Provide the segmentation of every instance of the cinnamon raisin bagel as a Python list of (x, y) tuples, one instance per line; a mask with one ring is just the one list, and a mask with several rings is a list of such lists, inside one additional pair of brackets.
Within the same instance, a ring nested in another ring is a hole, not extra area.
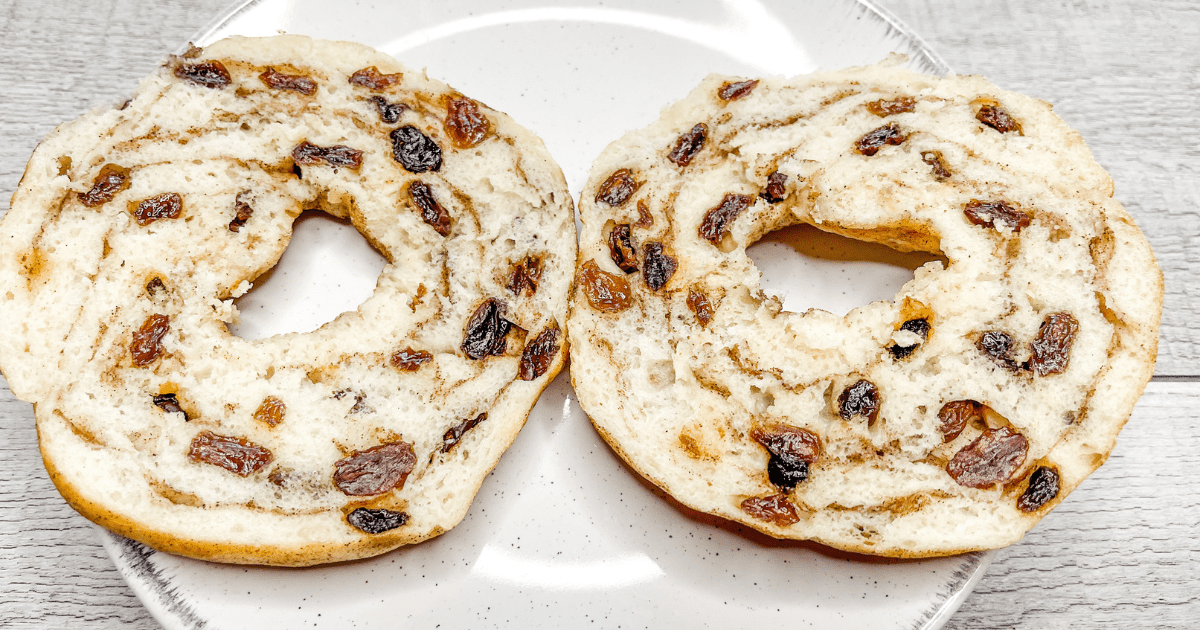
[[(977, 76), (929, 77), (903, 69), (894, 58), (878, 66), (784, 79), (711, 76), (652, 125), (613, 142), (596, 161), (580, 202), (581, 242), (568, 331), (572, 346), (571, 376), (581, 404), (604, 439), (636, 470), (690, 508), (740, 522), (779, 538), (808, 539), (845, 550), (898, 557), (934, 556), (1003, 546), (1017, 540), (1105, 460), (1154, 368), (1163, 279), (1146, 240), (1113, 195), (1113, 183), (1082, 141), (1044, 102), (1001, 89)], [(939, 254), (889, 301), (869, 303), (841, 317), (819, 310), (787, 312), (775, 296), (765, 294), (745, 248), (770, 231), (796, 222), (901, 250)]]
[[(566, 345), (563, 332), (575, 255), (573, 205), (560, 170), (536, 136), (493, 109), (362, 45), (283, 36), (263, 39), (234, 38), (169, 60), (119, 109), (99, 109), (58, 128), (38, 146), (0, 227), (1, 365), (14, 394), (35, 405), (40, 445), (50, 476), (73, 508), (112, 531), (169, 552), (221, 562), (306, 565), (365, 557), (444, 533), (461, 520), (482, 481), (515, 437), (539, 394), (564, 364)], [(312, 207), (349, 220), (388, 261), (369, 300), (314, 331), (246, 341), (226, 329), (239, 316), (233, 300), (281, 257), (297, 214)]]

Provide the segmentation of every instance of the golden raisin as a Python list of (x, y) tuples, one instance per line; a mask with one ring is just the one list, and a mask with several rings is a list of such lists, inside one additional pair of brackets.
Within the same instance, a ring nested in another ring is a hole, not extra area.
[(741, 504), (741, 509), (749, 515), (759, 520), (770, 522), (781, 527), (786, 527), (796, 523), (800, 520), (794, 506), (790, 501), (786, 492), (765, 497), (754, 497), (744, 500)]
[(399, 82), (402, 76), (400, 73), (390, 74), (382, 74), (375, 65), (357, 71), (349, 77), (348, 81), (352, 84), (368, 88), (374, 90), (383, 90)]
[(265, 424), (270, 427), (275, 427), (283, 421), (286, 410), (286, 405), (282, 400), (274, 396), (268, 396), (263, 401), (253, 415), (254, 419)]
[(77, 194), (82, 204), (89, 207), (97, 207), (111, 201), (116, 194), (130, 187), (130, 169), (111, 163), (107, 163), (101, 169), (98, 175), (93, 181), (93, 186), (89, 191)]
[(686, 302), (688, 307), (696, 316), (701, 325), (706, 325), (712, 319), (713, 313), (712, 307), (707, 297), (704, 293), (690, 290)]
[(363, 451), (355, 451), (349, 456), (335, 463), (333, 482), (340, 491), (349, 496), (366, 496), (382, 494), (396, 488), (402, 488), (408, 476), (414, 468), (416, 457), (411, 444), (400, 441), (380, 445)]
[(756, 87), (759, 82), (758, 80), (746, 80), (738, 82), (726, 82), (719, 88), (718, 93), (719, 98), (726, 101), (737, 100), (747, 95)]
[(632, 302), (631, 289), (629, 283), (625, 278), (602, 271), (593, 260), (589, 260), (581, 266), (579, 283), (591, 307), (597, 310), (608, 312), (617, 312), (628, 308)]
[(879, 100), (867, 103), (867, 109), (873, 114), (880, 117), (884, 117), (901, 113), (915, 112), (916, 102), (912, 97), (903, 96), (890, 100)]
[(294, 91), (307, 95), (312, 95), (316, 92), (317, 86), (316, 82), (307, 76), (299, 75), (290, 75), (277, 72), (272, 68), (269, 68), (259, 75), (260, 80), (271, 88)]
[(162, 340), (169, 329), (169, 316), (160, 314), (155, 314), (147, 318), (139, 329), (133, 333), (133, 338), (130, 348), (134, 366), (143, 367), (152, 363), (159, 357), (162, 351)]
[(189, 447), (188, 458), (193, 462), (210, 464), (223, 468), (240, 476), (245, 477), (261, 469), (274, 459), (270, 451), (243, 438), (219, 435), (209, 431), (203, 431), (194, 438)]
[(136, 223), (140, 226), (145, 226), (161, 219), (175, 219), (181, 215), (182, 207), (182, 197), (176, 193), (163, 193), (142, 201), (132, 210)]
[(416, 371), (424, 364), (433, 359), (432, 354), (426, 351), (417, 351), (410, 347), (403, 350), (399, 350), (393, 354), (390, 360), (393, 366), (406, 371)]
[(452, 144), (459, 148), (469, 148), (477, 146), (484, 141), (491, 131), (491, 124), (487, 117), (480, 112), (478, 104), (467, 97), (450, 98), (446, 104), (447, 114), (444, 126), (447, 134), (451, 139)]

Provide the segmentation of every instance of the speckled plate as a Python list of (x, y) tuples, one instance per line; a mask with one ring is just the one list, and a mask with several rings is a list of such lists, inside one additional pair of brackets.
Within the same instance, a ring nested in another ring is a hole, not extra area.
[[(598, 437), (578, 405), (565, 372), (544, 393), (520, 436), (483, 486), (463, 523), (439, 538), (369, 560), (308, 569), (226, 566), (170, 556), (102, 531), (105, 547), (144, 605), (167, 628), (484, 628), (664, 627), (937, 628), (953, 613), (992, 559), (989, 552), (921, 561), (886, 560), (836, 552), (813, 544), (775, 541), (745, 528), (700, 515), (672, 501), (625, 466)], [(683, 96), (708, 72), (749, 75), (792, 74), (877, 62), (891, 51), (909, 54), (909, 66), (930, 73), (946, 73), (946, 65), (900, 23), (866, 2), (853, 0), (729, 0), (564, 2), (549, 6), (536, 1), (327, 2), (315, 0), (257, 0), (238, 7), (194, 39), (199, 46), (231, 34), (268, 35), (282, 31), (371, 44), (511, 116), (543, 137), (576, 194), (593, 159), (608, 142), (657, 118), (660, 107)], [(383, 261), (350, 227), (319, 216), (304, 216), (278, 267), (238, 303), (244, 318), (236, 333), (253, 338), (290, 330), (310, 330), (368, 297)], [(786, 309), (801, 311), (814, 306), (841, 313), (872, 300), (890, 298), (924, 260), (793, 228), (769, 236), (751, 249), (768, 289), (784, 294)]]

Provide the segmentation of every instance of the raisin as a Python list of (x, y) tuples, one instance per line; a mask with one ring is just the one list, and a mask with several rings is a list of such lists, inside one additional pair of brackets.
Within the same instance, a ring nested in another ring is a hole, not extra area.
[(407, 371), (416, 371), (424, 364), (433, 359), (432, 354), (426, 351), (417, 351), (411, 347), (395, 352), (390, 359), (391, 365), (400, 369)]
[(947, 402), (939, 411), (938, 415), (939, 425), (939, 430), (943, 435), (943, 442), (950, 442), (957, 438), (971, 421), (983, 421), (982, 405), (976, 401), (968, 400)]
[(947, 473), (960, 485), (973, 488), (987, 488), (1006, 481), (1018, 470), (1025, 460), (1028, 449), (1028, 442), (1024, 436), (1006, 427), (987, 430), (975, 440), (955, 454), (946, 467)]
[(159, 357), (162, 351), (162, 340), (169, 329), (169, 316), (160, 314), (155, 314), (147, 318), (138, 330), (134, 332), (130, 350), (134, 366), (143, 367), (152, 363)]
[(218, 466), (243, 477), (249, 476), (274, 460), (270, 451), (243, 438), (219, 435), (208, 431), (203, 431), (194, 438), (189, 447), (188, 459), (194, 462)]
[(413, 203), (420, 209), (422, 218), (430, 226), (440, 235), (444, 237), (450, 233), (451, 223), (450, 214), (435, 200), (431, 187), (420, 181), (412, 181), (408, 187), (408, 194)]
[(1078, 330), (1078, 324), (1074, 317), (1068, 313), (1055, 313), (1046, 317), (1040, 326), (1038, 334), (1031, 344), (1031, 355), (1029, 367), (1036, 375), (1041, 376), (1063, 372), (1067, 367), (1074, 338)]
[(703, 123), (698, 123), (690, 130), (682, 134), (677, 140), (673, 148), (668, 155), (668, 159), (680, 167), (688, 166), (697, 153), (702, 149), (707, 139), (708, 127)]
[(633, 195), (640, 186), (629, 169), (619, 169), (613, 173), (601, 184), (595, 197), (597, 203), (603, 203), (614, 207), (622, 205)]
[(272, 68), (269, 68), (259, 75), (260, 80), (271, 88), (294, 91), (311, 96), (316, 92), (317, 86), (316, 82), (312, 79), (306, 76), (300, 75), (290, 75), (277, 72)]
[(398, 122), (403, 113), (407, 110), (407, 106), (401, 103), (392, 103), (380, 96), (373, 96), (370, 100), (374, 103), (379, 114), (381, 121), (387, 124), (393, 124)]
[(1013, 338), (1005, 332), (992, 330), (982, 334), (976, 344), (977, 349), (1001, 365), (1011, 370), (1015, 370), (1020, 366), (1010, 357), (1015, 342)]
[(540, 332), (534, 340), (526, 345), (523, 351), (519, 366), (519, 379), (527, 381), (534, 380), (547, 372), (551, 366), (560, 346), (558, 341), (560, 332), (557, 326), (551, 325)]
[(867, 103), (867, 109), (873, 114), (880, 117), (884, 117), (897, 114), (911, 112), (915, 111), (916, 101), (911, 97), (904, 96), (889, 100), (878, 100)]
[(1060, 479), (1057, 470), (1051, 467), (1040, 466), (1029, 476), (1027, 490), (1017, 499), (1017, 508), (1028, 513), (1036, 511), (1058, 495), (1060, 488)]
[(152, 403), (167, 413), (183, 413), (185, 422), (190, 420), (188, 415), (178, 403), (177, 395), (173, 393), (166, 393), (152, 396)]
[(754, 427), (749, 435), (770, 453), (768, 464), (768, 476), (771, 482), (784, 492), (790, 491), (808, 478), (808, 466), (820, 457), (820, 440), (815, 434), (804, 429), (781, 424), (777, 424), (764, 427)]
[(84, 193), (78, 193), (78, 197), (83, 205), (90, 208), (98, 207), (112, 200), (116, 194), (130, 187), (130, 169), (111, 163), (107, 163), (101, 169), (94, 181), (91, 189)]
[(239, 193), (235, 199), (235, 217), (228, 225), (228, 229), (233, 232), (239, 232), (241, 228), (249, 219), (252, 215), (253, 209), (249, 204), (247, 200), (249, 196), (247, 192), (244, 191)]
[(657, 291), (667, 284), (677, 268), (677, 263), (675, 259), (665, 253), (663, 244), (659, 242), (652, 242), (644, 244), (642, 255), (643, 261), (642, 274), (647, 286), (653, 291)]
[(479, 110), (478, 103), (468, 98), (450, 98), (446, 103), (447, 113), (445, 124), (445, 130), (454, 146), (460, 148), (469, 148), (477, 146), (484, 141), (491, 131), (491, 123)]
[(375, 65), (359, 70), (353, 73), (348, 79), (349, 83), (375, 90), (383, 90), (399, 82), (402, 76), (400, 73), (390, 74), (382, 74)]
[(136, 223), (140, 226), (145, 226), (161, 219), (175, 219), (181, 215), (182, 207), (182, 200), (180, 195), (176, 193), (163, 193), (141, 201), (133, 211)]
[(718, 245), (728, 230), (730, 225), (750, 204), (751, 198), (745, 195), (726, 193), (719, 205), (709, 210), (705, 215), (698, 229), (699, 235), (714, 245)]
[(196, 63), (180, 63), (174, 70), (174, 75), (178, 78), (208, 88), (223, 88), (232, 82), (231, 77), (222, 63), (218, 61), (209, 61)]
[(532, 256), (526, 256), (523, 260), (514, 265), (507, 287), (509, 291), (518, 296), (525, 292), (530, 296), (536, 293), (542, 272), (542, 259)]
[(286, 410), (286, 405), (282, 400), (275, 396), (267, 396), (253, 414), (254, 419), (265, 424), (270, 427), (275, 427), (283, 421)]
[(901, 132), (898, 123), (892, 122), (869, 132), (856, 141), (855, 150), (859, 153), (866, 156), (873, 156), (885, 145), (901, 145), (908, 137)]
[(759, 80), (748, 80), (737, 82), (725, 82), (718, 90), (718, 97), (723, 100), (728, 101), (739, 99), (749, 94), (758, 84)]
[[(919, 318), (906, 321), (901, 325), (900, 330), (912, 332), (920, 336), (923, 342), (927, 340), (931, 327), (926, 318)], [(889, 348), (889, 351), (895, 359), (901, 359), (906, 358), (912, 354), (921, 343), (910, 346), (904, 346), (894, 345)]]
[(407, 125), (393, 130), (390, 134), (393, 144), (393, 158), (410, 172), (417, 174), (429, 171), (439, 171), (442, 165), (442, 152), (436, 142), (413, 126)]
[(800, 518), (793, 505), (788, 498), (786, 492), (765, 497), (754, 497), (744, 500), (741, 504), (741, 509), (749, 515), (759, 520), (770, 522), (781, 527), (786, 527), (799, 522)]
[(366, 496), (382, 494), (396, 488), (402, 488), (416, 461), (416, 457), (411, 444), (399, 441), (379, 445), (363, 451), (354, 451), (351, 455), (336, 462), (333, 480), (336, 487), (347, 496)]
[(410, 517), (404, 512), (398, 512), (385, 509), (357, 508), (347, 516), (347, 523), (368, 534), (379, 534), (405, 525)]
[(464, 420), (448, 430), (443, 437), (443, 444), (441, 452), (445, 453), (450, 451), (461, 439), (465, 433), (487, 419), (487, 412), (482, 412), (476, 418)]
[(468, 357), (478, 360), (490, 355), (500, 356), (504, 354), (507, 348), (506, 337), (511, 327), (511, 323), (502, 317), (506, 309), (504, 304), (496, 298), (489, 298), (475, 310), (468, 323), (461, 348)]
[(156, 276), (146, 285), (146, 290), (148, 295), (153, 298), (158, 296), (160, 292), (165, 291), (166, 287), (163, 281), (160, 277)]
[(922, 153), (922, 161), (930, 166), (935, 177), (939, 180), (943, 180), (953, 176), (947, 165), (941, 153), (936, 151), (926, 151)]
[(1029, 215), (1002, 201), (992, 202), (984, 202), (972, 198), (964, 207), (964, 214), (973, 224), (995, 229), (997, 223), (1001, 224), (1014, 232), (1018, 232), (1031, 223)]
[(628, 281), (623, 277), (601, 271), (594, 260), (589, 260), (581, 266), (579, 282), (590, 306), (597, 310), (608, 312), (615, 312), (623, 310), (630, 306), (632, 301), (631, 289)]
[(361, 167), (363, 152), (343, 145), (335, 145), (328, 147), (320, 147), (305, 141), (293, 149), (292, 156), (295, 163), (307, 166), (325, 164), (335, 168), (344, 167), (355, 171)]
[(653, 224), (653, 218), (646, 203), (642, 200), (637, 201), (637, 208), (639, 215), (639, 219), (633, 224), (638, 227), (651, 227)]
[(857, 416), (862, 416), (866, 418), (869, 427), (874, 423), (878, 414), (880, 403), (879, 392), (875, 385), (865, 379), (861, 379), (850, 387), (845, 389), (838, 398), (839, 414), (843, 420), (848, 421)]
[(786, 184), (788, 177), (786, 174), (776, 171), (768, 175), (767, 184), (763, 191), (759, 192), (759, 196), (771, 204), (782, 202), (787, 196)]
[(608, 244), (613, 262), (623, 271), (628, 274), (638, 270), (637, 255), (631, 241), (631, 228), (629, 224), (618, 224), (609, 232)]
[(713, 313), (712, 307), (706, 295), (700, 292), (691, 290), (686, 301), (688, 307), (696, 316), (701, 325), (706, 325), (712, 319)]
[(983, 104), (976, 114), (976, 119), (982, 123), (1002, 133), (1017, 132), (1022, 133), (1021, 125), (1009, 115), (1007, 111), (998, 105), (988, 104)]

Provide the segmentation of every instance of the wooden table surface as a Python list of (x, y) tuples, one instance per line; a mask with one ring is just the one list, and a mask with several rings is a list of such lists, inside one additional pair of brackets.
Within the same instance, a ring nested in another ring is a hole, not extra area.
[[(989, 570), (946, 627), (954, 629), (1039, 628), (1200, 628), (1200, 324), (1200, 237), (1200, 3), (1195, 0), (1009, 0), (877, 0), (878, 4), (914, 29), (958, 72), (985, 75), (1003, 87), (1047, 99), (1067, 122), (1078, 129), (1116, 181), (1116, 194), (1142, 227), (1155, 249), (1167, 280), (1157, 372), (1107, 463), (1019, 543), (999, 552)], [(227, 0), (5, 0), (0, 7), (0, 207), (4, 212), (34, 145), (58, 123), (75, 118), (93, 105), (116, 102), (170, 52), (227, 9)], [(30, 406), (13, 398), (0, 378), (0, 610), (0, 628), (154, 628), (158, 626), (116, 571), (91, 525), (62, 502), (40, 464)]]

